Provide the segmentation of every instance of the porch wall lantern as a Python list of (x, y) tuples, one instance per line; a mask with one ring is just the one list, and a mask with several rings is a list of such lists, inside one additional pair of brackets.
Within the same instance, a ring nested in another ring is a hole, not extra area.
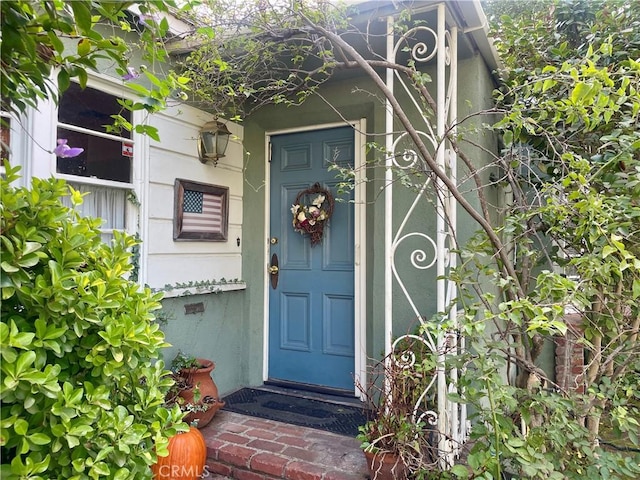
[(231, 133), (225, 124), (217, 120), (213, 120), (205, 124), (201, 129), (199, 133), (198, 144), (198, 153), (200, 162), (204, 164), (211, 163), (216, 166), (219, 158), (224, 157), (228, 144)]

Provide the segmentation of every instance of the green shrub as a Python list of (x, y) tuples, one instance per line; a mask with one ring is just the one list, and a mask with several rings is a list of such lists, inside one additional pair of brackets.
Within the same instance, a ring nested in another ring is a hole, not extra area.
[(103, 478), (124, 479), (151, 478), (150, 464), (155, 463), (156, 453), (166, 453), (167, 437), (187, 428), (178, 409), (168, 410), (163, 406), (165, 394), (172, 382), (159, 357), (160, 349), (168, 346), (151, 312), (160, 307), (160, 297), (125, 278), (130, 270), (130, 249), (135, 243), (133, 237), (118, 233), (110, 246), (100, 241), (99, 220), (82, 218), (60, 202), (60, 197), (71, 193), (75, 203), (82, 198), (59, 179), (33, 179), (31, 189), (14, 187), (18, 169), (7, 166), (7, 176), (1, 182), (2, 201), (1, 220), (2, 319), (0, 324), (1, 384), (0, 445), (2, 449), (2, 478), (57, 479)]

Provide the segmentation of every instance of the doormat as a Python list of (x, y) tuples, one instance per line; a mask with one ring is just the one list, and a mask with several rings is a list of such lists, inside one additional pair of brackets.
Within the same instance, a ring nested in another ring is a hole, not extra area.
[(366, 418), (363, 408), (359, 406), (352, 406), (295, 396), (264, 390), (249, 388), (244, 388), (227, 396), (222, 399), (226, 404), (223, 410), (300, 426), (313, 428), (348, 436), (355, 437), (358, 433), (358, 427), (365, 424)]

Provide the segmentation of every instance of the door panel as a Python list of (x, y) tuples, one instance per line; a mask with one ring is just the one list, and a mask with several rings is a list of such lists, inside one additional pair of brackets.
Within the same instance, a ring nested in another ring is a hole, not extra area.
[(310, 237), (301, 235), (293, 230), (291, 208), (299, 192), (318, 182), (335, 195), (337, 181), (334, 172), (327, 171), (329, 164), (335, 162), (345, 166), (354, 164), (354, 137), (352, 127), (343, 127), (309, 132), (272, 136), (270, 236), (279, 240), (271, 246), (270, 255), (277, 254), (279, 262), (279, 280), (277, 288), (271, 288), (269, 298), (269, 379), (353, 391), (354, 353), (354, 225), (353, 203), (347, 201), (335, 203), (333, 214), (325, 228), (322, 242), (312, 247)]
[(307, 352), (311, 350), (310, 339), (310, 333), (311, 329), (310, 320), (310, 296), (306, 294), (281, 294), (281, 301), (282, 307), (280, 326), (281, 335), (279, 348)]
[(354, 345), (352, 339), (354, 334), (352, 326), (341, 320), (348, 317), (352, 314), (354, 306), (352, 296), (331, 295), (325, 295), (324, 300), (324, 316), (323, 320), (324, 342), (324, 353), (327, 354), (349, 356), (353, 356)]

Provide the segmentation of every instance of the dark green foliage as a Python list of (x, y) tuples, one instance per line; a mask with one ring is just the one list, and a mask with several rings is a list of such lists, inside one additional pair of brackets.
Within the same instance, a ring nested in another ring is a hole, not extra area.
[(181, 370), (187, 369), (202, 368), (197, 358), (191, 355), (186, 354), (180, 350), (174, 358), (171, 363), (170, 367), (172, 372), (177, 373)]
[[(152, 477), (149, 467), (156, 459), (154, 448), (159, 452), (166, 452), (167, 438), (180, 428), (181, 412), (162, 407), (166, 392), (172, 383), (159, 357), (160, 349), (167, 346), (152, 313), (160, 307), (160, 297), (125, 278), (130, 270), (130, 249), (135, 243), (133, 237), (117, 233), (112, 245), (102, 244), (98, 228), (100, 220), (82, 218), (60, 203), (60, 196), (70, 194), (64, 181), (34, 179), (30, 189), (12, 187), (17, 170), (7, 166), (7, 178), (2, 180), (1, 242), (2, 294), (0, 337), (2, 364), (0, 438), (2, 449), (2, 478), (61, 479), (101, 478), (139, 479)], [(74, 201), (82, 200), (73, 192)]]
[[(640, 475), (640, 454), (637, 447), (628, 449), (622, 448), (620, 431), (616, 434), (614, 443), (598, 445), (591, 441), (589, 429), (577, 414), (584, 410), (583, 397), (539, 387), (529, 389), (519, 388), (507, 384), (504, 379), (505, 362), (496, 345), (481, 346), (480, 342), (473, 342), (479, 350), (458, 360), (469, 368), (469, 374), (463, 376), (460, 383), (466, 393), (464, 401), (469, 404), (473, 426), (469, 453), (463, 460), (464, 464), (453, 470), (450, 475), (454, 478), (499, 478), (503, 474), (512, 475), (506, 478), (531, 479), (581, 480), (589, 478), (634, 479)], [(625, 430), (637, 431), (637, 425), (626, 425)], [(631, 413), (624, 421), (632, 421), (638, 411)]]
[[(179, 77), (169, 70), (158, 76), (157, 67), (168, 58), (163, 41), (169, 30), (169, 23), (162, 15), (170, 10), (177, 11), (174, 1), (148, 0), (143, 2), (88, 0), (61, 1), (29, 0), (4, 0), (0, 3), (2, 27), (0, 90), (3, 110), (19, 114), (25, 112), (28, 107), (37, 107), (39, 101), (47, 99), (54, 101), (69, 87), (71, 81), (77, 81), (82, 88), (86, 87), (89, 71), (104, 73), (105, 60), (120, 75), (126, 75), (132, 69), (140, 74), (152, 87), (133, 82), (127, 82), (139, 97), (137, 101), (122, 100), (123, 109), (154, 112), (164, 108), (167, 97), (174, 95), (185, 97), (187, 79)], [(131, 125), (118, 115), (114, 119), (113, 129), (125, 129), (148, 135), (158, 141), (157, 131), (149, 125)], [(154, 66), (155, 72), (130, 63), (134, 50), (140, 54), (142, 61)], [(136, 7), (141, 15), (133, 15), (130, 7)], [(182, 2), (182, 9), (190, 8), (190, 2)]]
[[(638, 334), (640, 322), (640, 163), (640, 5), (636, 2), (577, 1), (490, 2), (497, 47), (505, 64), (502, 89), (496, 95), (503, 118), (495, 127), (505, 141), (503, 155), (496, 160), (512, 196), (502, 212), (505, 220), (498, 231), (510, 249), (515, 275), (506, 276), (501, 262), (491, 262), (497, 252), (483, 232), (462, 248), (460, 268), (451, 276), (461, 288), (462, 325), (471, 349), (467, 359), (457, 359), (468, 371), (460, 380), (465, 402), (474, 406), (473, 447), (466, 461), (468, 468), (457, 468), (452, 472), (461, 478), (498, 478), (506, 471), (518, 478), (563, 479), (602, 478), (631, 479), (640, 476), (638, 445), (640, 344)], [(539, 368), (543, 344), (553, 347), (553, 336), (566, 333), (565, 315), (568, 310), (578, 315), (585, 333), (580, 340), (586, 355), (581, 380), (586, 386), (584, 395), (553, 383), (554, 375)], [(492, 325), (492, 337), (486, 338), (487, 324)]]
[(299, 105), (314, 94), (321, 85), (334, 75), (338, 61), (334, 52), (334, 45), (321, 35), (311, 36), (304, 17), (311, 18), (319, 25), (334, 29), (346, 25), (343, 9), (335, 2), (320, 4), (313, 2), (270, 2), (254, 1), (244, 2), (241, 9), (234, 0), (208, 0), (208, 14), (198, 20), (206, 22), (207, 26), (199, 28), (196, 35), (190, 41), (191, 45), (198, 45), (178, 61), (178, 68), (184, 76), (190, 79), (190, 88), (196, 104), (238, 122), (261, 107), (270, 104)]

